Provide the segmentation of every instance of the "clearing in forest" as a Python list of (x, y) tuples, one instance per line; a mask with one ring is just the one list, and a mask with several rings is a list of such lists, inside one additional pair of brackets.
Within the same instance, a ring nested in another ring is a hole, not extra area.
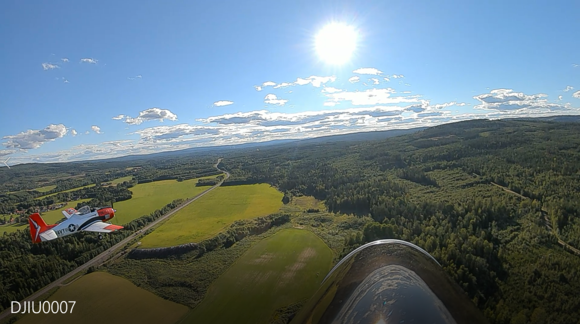
[(182, 323), (267, 323), (272, 317), (276, 310), (299, 302), (303, 302), (312, 296), (331, 267), (333, 252), (322, 240), (310, 231), (295, 229), (285, 229), (257, 243), (246, 252), (224, 273), (211, 285), (203, 301), (183, 319)]

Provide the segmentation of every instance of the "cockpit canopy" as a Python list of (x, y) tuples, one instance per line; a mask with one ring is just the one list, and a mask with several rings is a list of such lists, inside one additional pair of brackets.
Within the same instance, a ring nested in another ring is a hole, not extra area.
[(88, 206), (85, 206), (81, 207), (78, 211), (79, 214), (84, 215), (82, 214), (87, 214), (91, 212), (91, 208)]

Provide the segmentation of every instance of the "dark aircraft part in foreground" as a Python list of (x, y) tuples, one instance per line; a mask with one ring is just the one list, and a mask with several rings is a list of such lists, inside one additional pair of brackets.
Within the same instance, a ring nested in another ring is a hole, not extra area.
[(308, 303), (300, 310), (291, 323), (365, 323), (382, 324), (395, 323), (399, 324), (422, 323), (487, 323), (484, 317), (455, 282), (451, 280), (434, 258), (422, 249), (410, 243), (399, 240), (379, 240), (359, 247), (344, 258), (334, 267), (323, 281), (320, 288)]

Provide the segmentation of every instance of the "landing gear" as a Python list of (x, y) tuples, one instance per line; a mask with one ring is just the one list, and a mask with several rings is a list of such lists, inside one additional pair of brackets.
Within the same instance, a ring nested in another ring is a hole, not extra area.
[(102, 234), (99, 234), (98, 237), (99, 240), (102, 240), (103, 238)]

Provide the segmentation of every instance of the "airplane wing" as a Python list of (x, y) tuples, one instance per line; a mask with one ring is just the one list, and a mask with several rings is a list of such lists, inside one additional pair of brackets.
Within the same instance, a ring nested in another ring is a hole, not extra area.
[(82, 230), (87, 231), (96, 232), (107, 233), (124, 228), (121, 226), (111, 224), (98, 221), (89, 226)]
[(77, 213), (77, 210), (73, 208), (69, 208), (67, 209), (62, 211), (62, 213), (67, 219), (71, 217), (73, 214)]

